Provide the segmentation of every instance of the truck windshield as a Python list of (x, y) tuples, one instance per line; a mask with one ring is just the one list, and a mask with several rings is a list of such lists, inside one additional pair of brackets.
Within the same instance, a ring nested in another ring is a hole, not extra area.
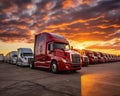
[(59, 43), (54, 43), (54, 48), (57, 49), (69, 50), (70, 48), (69, 44)]
[(23, 56), (33, 56), (33, 54), (31, 53), (23, 53)]
[(89, 53), (89, 56), (94, 56), (94, 54), (93, 53)]
[(17, 57), (17, 55), (13, 55), (12, 57)]
[(97, 56), (100, 57), (101, 57), (99, 53)]

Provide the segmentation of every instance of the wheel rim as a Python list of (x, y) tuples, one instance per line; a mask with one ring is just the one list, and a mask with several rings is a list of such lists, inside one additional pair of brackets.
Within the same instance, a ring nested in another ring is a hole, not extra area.
[(56, 64), (53, 64), (52, 67), (52, 71), (55, 72), (56, 72), (57, 68)]

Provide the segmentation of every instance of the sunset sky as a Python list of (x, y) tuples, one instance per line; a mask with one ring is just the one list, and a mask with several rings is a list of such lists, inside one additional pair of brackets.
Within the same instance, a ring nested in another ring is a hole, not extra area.
[(9, 52), (18, 48), (23, 47), (29, 47), (33, 49), (34, 43), (34, 35), (43, 32), (51, 32), (63, 35), (63, 36), (69, 40), (70, 44), (76, 48), (82, 49), (83, 48), (99, 51), (103, 52), (116, 54), (120, 54), (120, 0), (0, 0), (0, 53), (4, 53), (4, 55)]

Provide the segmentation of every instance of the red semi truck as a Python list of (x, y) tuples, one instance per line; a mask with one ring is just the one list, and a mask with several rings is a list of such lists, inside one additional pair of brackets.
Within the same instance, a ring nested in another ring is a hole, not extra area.
[(76, 51), (80, 54), (82, 63), (82, 66), (88, 66), (89, 64), (89, 59), (87, 55), (86, 55), (84, 50), (77, 49), (73, 49)]
[(104, 58), (102, 57), (100, 52), (95, 52), (94, 50), (94, 54), (98, 59), (98, 63), (103, 63), (104, 62)]
[(71, 50), (70, 47), (69, 43), (63, 36), (52, 33), (48, 33), (44, 32), (46, 33), (42, 33), (35, 36), (34, 53), (34, 60), (30, 61), (30, 68), (34, 68), (37, 67), (51, 69), (51, 70), (53, 73), (57, 73), (59, 71), (73, 70), (73, 71), (81, 69), (81, 62), (79, 53), (76, 52)]
[(91, 64), (95, 64), (98, 63), (98, 58), (95, 56), (93, 51), (89, 50), (84, 50), (86, 55), (87, 55), (89, 59), (89, 63)]
[(107, 58), (105, 53), (99, 52), (101, 57), (103, 57), (103, 63), (108, 62), (108, 58)]

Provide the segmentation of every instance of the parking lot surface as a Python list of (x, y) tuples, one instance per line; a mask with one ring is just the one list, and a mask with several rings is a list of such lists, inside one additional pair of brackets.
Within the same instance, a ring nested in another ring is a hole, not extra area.
[(73, 73), (75, 72), (63, 72), (59, 74), (54, 74), (46, 70), (35, 69), (33, 70), (27, 67), (17, 67), (19, 66), (4, 63), (0, 63), (0, 96), (80, 96), (80, 71)]
[(113, 63), (109, 63), (101, 64), (91, 65), (88, 67), (82, 68), (81, 73), (81, 82), (82, 96), (120, 96), (120, 62), (111, 62)]
[(19, 66), (4, 63), (0, 63), (0, 96), (120, 96), (120, 62), (113, 62), (111, 63), (99, 64), (91, 65), (87, 66), (89, 67), (82, 67), (82, 69), (74, 73), (75, 72), (63, 72), (59, 74), (54, 74), (46, 70), (39, 69), (35, 69), (33, 70), (28, 67), (17, 67)]

